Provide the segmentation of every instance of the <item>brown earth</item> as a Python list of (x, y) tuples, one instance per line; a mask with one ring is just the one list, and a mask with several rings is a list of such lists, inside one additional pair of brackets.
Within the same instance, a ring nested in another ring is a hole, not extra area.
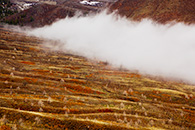
[(166, 23), (172, 21), (183, 22), (191, 24), (192, 22), (194, 25), (195, 21), (195, 1), (193, 0), (118, 0), (117, 2), (112, 5), (111, 10), (118, 10), (118, 13), (123, 16), (125, 16), (134, 20), (138, 20), (138, 21), (144, 18), (150, 18), (160, 23)]
[(34, 130), (65, 129), (102, 129), (110, 129), (115, 130), (132, 129), (148, 130), (153, 129), (184, 130), (191, 130), (195, 129), (195, 86), (193, 86), (177, 82), (158, 80), (130, 71), (123, 71), (113, 67), (106, 63), (101, 61), (89, 60), (83, 57), (64, 52), (55, 52), (43, 46), (44, 40), (33, 37), (29, 37), (9, 29), (1, 28), (0, 31), (0, 115), (0, 129)]

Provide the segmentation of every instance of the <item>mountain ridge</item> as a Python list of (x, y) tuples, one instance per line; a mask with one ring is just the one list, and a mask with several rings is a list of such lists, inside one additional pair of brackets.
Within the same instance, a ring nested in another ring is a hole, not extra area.
[(33, 5), (32, 7), (28, 9), (3, 18), (0, 21), (5, 23), (18, 25), (25, 26), (40, 27), (51, 24), (57, 20), (62, 19), (66, 17), (73, 17), (76, 12), (80, 12), (84, 16), (91, 13), (97, 13), (104, 9), (109, 8), (109, 13), (116, 11), (119, 15), (124, 16), (132, 20), (139, 21), (145, 18), (151, 19), (159, 23), (164, 24), (171, 22), (183, 22), (187, 24), (195, 24), (195, 0), (168, 0), (170, 1), (164, 0), (120, 0), (111, 2), (107, 2), (103, 1), (100, 5), (95, 6), (87, 5), (82, 3), (78, 0), (72, 0), (74, 1), (67, 0), (69, 1), (62, 1), (55, 5), (41, 3)]
[(45, 25), (49, 25), (56, 21), (56, 20), (65, 18), (66, 17), (73, 17), (78, 11), (81, 15), (85, 15), (84, 16), (91, 13), (95, 13), (99, 12), (104, 9), (113, 2), (107, 1), (98, 1), (100, 2), (99, 4), (89, 5), (81, 3), (79, 0), (68, 0), (66, 1), (61, 1), (59, 2), (55, 5), (43, 3), (37, 3), (33, 5), (32, 6), (31, 8), (21, 11), (18, 13), (13, 14), (13, 15), (2, 18), (0, 21), (3, 22), (10, 24), (18, 25), (23, 26), (40, 27)]

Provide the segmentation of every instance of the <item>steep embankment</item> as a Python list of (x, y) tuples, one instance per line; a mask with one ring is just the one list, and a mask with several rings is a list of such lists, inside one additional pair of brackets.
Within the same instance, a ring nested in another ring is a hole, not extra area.
[(175, 21), (189, 23), (195, 23), (195, 1), (193, 0), (120, 0), (111, 6), (111, 10), (118, 10), (119, 14), (126, 16), (135, 20), (140, 20), (143, 18), (150, 18), (156, 21), (161, 23), (165, 23), (171, 21)]
[(0, 33), (0, 119), (0, 129), (43, 129), (132, 129), (138, 129), (142, 130), (157, 129), (180, 129), (191, 130), (195, 128), (195, 87), (180, 83), (157, 80), (128, 71), (124, 71), (113, 68), (106, 63), (95, 61), (90, 61), (82, 57), (62, 52), (55, 52), (50, 50), (41, 45), (44, 41), (35, 37), (29, 37), (17, 32), (0, 28)]

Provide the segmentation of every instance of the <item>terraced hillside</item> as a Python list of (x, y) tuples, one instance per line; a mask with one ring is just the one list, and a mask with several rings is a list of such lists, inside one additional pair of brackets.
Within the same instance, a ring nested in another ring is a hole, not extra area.
[(37, 130), (46, 130), (53, 129), (57, 130), (64, 129), (78, 129), (82, 130), (91, 129), (111, 129), (115, 130), (130, 129), (151, 130), (149, 129), (187, 130), (191, 130), (195, 129), (195, 86), (174, 82), (159, 80), (128, 71), (115, 68), (104, 62), (86, 59), (86, 58), (64, 52), (55, 52), (43, 46), (42, 47), (43, 40), (33, 37), (28, 37), (23, 34), (2, 28), (0, 30), (0, 129), (26, 130), (30, 129)]

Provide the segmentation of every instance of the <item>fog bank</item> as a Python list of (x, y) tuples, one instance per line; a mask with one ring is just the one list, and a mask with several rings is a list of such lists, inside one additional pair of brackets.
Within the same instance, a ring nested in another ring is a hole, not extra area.
[(195, 83), (195, 26), (189, 26), (179, 23), (172, 25), (159, 25), (155, 23), (150, 20), (144, 20), (138, 23), (119, 17), (113, 14), (107, 14), (103, 12), (94, 16), (80, 17), (66, 18), (58, 21), (54, 23), (50, 26), (47, 26), (27, 31), (28, 34), (43, 38), (59, 41), (59, 44), (54, 44), (56, 45), (51, 47), (60, 50), (70, 50), (80, 55), (90, 58), (94, 58), (109, 62), (110, 64), (118, 66), (122, 66), (130, 70), (137, 70), (143, 74), (147, 74), (155, 76), (162, 76), (168, 78), (173, 78), (180, 79), (186, 82)]

